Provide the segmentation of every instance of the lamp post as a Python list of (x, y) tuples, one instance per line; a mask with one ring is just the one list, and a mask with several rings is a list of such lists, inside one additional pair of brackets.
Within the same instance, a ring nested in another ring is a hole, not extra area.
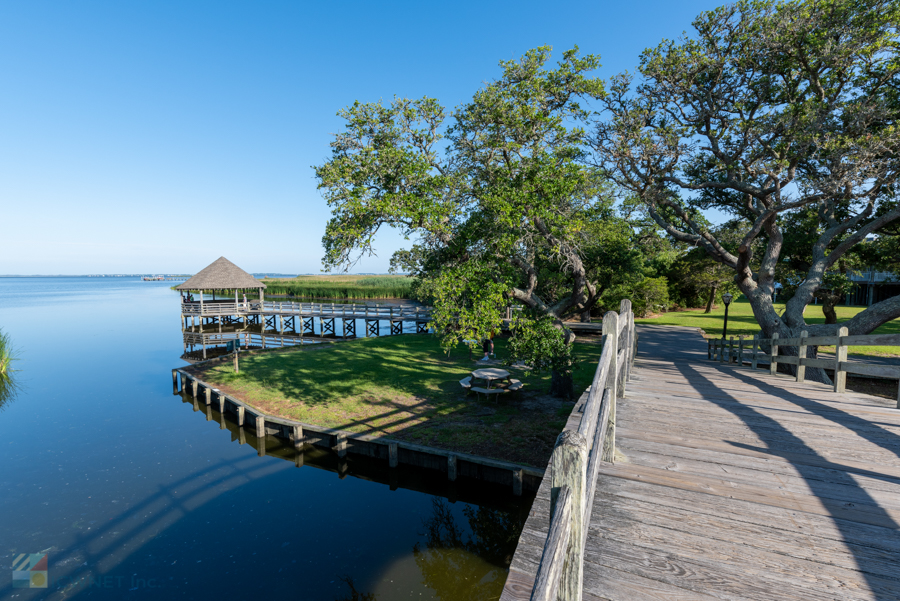
[(729, 293), (725, 293), (722, 295), (722, 299), (725, 305), (724, 323), (723, 328), (723, 334), (722, 336), (723, 342), (726, 338), (727, 328), (728, 312), (728, 308), (733, 298), (733, 295)]

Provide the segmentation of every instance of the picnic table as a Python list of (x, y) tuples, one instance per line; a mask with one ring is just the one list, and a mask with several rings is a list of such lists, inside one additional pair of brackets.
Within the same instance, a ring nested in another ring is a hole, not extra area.
[(490, 389), (492, 383), (498, 380), (504, 380), (509, 381), (510, 375), (508, 371), (498, 368), (481, 368), (471, 373), (473, 379), (480, 380), (484, 380), (486, 384), (486, 388)]

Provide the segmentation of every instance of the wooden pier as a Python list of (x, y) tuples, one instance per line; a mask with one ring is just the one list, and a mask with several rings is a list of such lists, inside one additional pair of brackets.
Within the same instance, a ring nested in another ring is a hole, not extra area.
[(222, 345), (231, 340), (239, 340), (245, 348), (266, 348), (290, 346), (326, 339), (353, 339), (361, 333), (363, 337), (380, 336), (383, 325), (389, 326), (390, 335), (399, 335), (414, 327), (414, 333), (427, 333), (431, 314), (429, 308), (418, 305), (373, 306), (364, 304), (310, 303), (283, 301), (262, 301), (208, 300), (204, 302), (182, 302), (182, 330), (186, 355), (192, 346), (198, 346), (204, 350), (208, 347)]
[[(893, 600), (900, 599), (900, 415), (894, 401), (850, 392), (836, 394), (832, 387), (787, 376), (707, 360), (708, 344), (692, 328), (640, 327), (640, 350), (624, 395), (617, 404), (615, 423), (615, 462), (603, 462), (599, 467), (582, 556), (583, 576), (580, 594), (559, 599), (623, 600)], [(501, 600), (538, 599), (532, 593), (550, 530), (552, 477), (543, 481), (521, 537)], [(577, 430), (582, 416), (577, 406), (566, 429)]]
[[(375, 306), (364, 304), (306, 303), (287, 301), (265, 301), (264, 292), (266, 285), (224, 258), (220, 258), (174, 289), (183, 292), (181, 307), (181, 328), (183, 333), (184, 359), (189, 360), (206, 360), (208, 347), (221, 347), (236, 340), (245, 348), (281, 347), (302, 344), (304, 340), (332, 338), (357, 338), (357, 320), (363, 324), (363, 336), (380, 336), (382, 323), (389, 324), (390, 335), (403, 334), (405, 324), (412, 323), (418, 333), (427, 332), (431, 314), (429, 309), (417, 305)], [(258, 294), (258, 298), (247, 299), (246, 293)], [(195, 291), (199, 297), (195, 300), (191, 299)], [(198, 354), (193, 347), (201, 348)]]

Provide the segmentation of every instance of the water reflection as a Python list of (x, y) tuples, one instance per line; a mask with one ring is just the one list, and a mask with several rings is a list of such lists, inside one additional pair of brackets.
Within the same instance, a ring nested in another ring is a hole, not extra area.
[[(429, 550), (426, 522), (433, 518), (435, 496), (443, 499), (463, 543), (476, 539), (464, 510), (475, 505), (509, 513), (514, 517), (527, 514), (532, 497), (514, 498), (508, 488), (461, 480), (451, 484), (441, 472), (390, 469), (386, 462), (355, 456), (340, 460), (328, 450), (310, 448), (299, 454), (270, 437), (257, 440), (254, 427), (241, 429), (211, 406), (172, 396), (169, 373), (182, 349), (181, 331), (174, 326), (179, 297), (164, 282), (157, 284), (117, 278), (0, 279), (1, 325), (23, 357), (13, 376), (21, 391), (0, 416), (0, 563), (0, 599), (123, 599), (135, 596), (164, 599), (248, 599), (261, 596), (322, 600), (390, 601), (397, 598), (477, 600), (459, 582), (424, 573), (417, 562), (416, 548), (434, 572), (442, 569), (432, 553), (444, 553), (455, 563), (476, 560), (466, 547), (457, 550), (471, 559), (450, 555), (450, 549)], [(10, 566), (19, 553), (49, 553), (49, 589), (12, 589)], [(479, 570), (499, 582), (505, 577), (504, 563), (481, 559)], [(499, 590), (483, 598), (497, 598)]]
[[(412, 547), (416, 563), (424, 577), (425, 584), (437, 592), (438, 598), (444, 601), (459, 599), (487, 599), (501, 589), (505, 581), (506, 572), (516, 548), (518, 536), (524, 525), (524, 517), (507, 511), (481, 506), (467, 506), (461, 510), (467, 521), (468, 528), (461, 527), (447, 502), (440, 498), (432, 498), (432, 515), (424, 522), (426, 539), (424, 545), (418, 542)], [(503, 572), (495, 567), (503, 567)]]

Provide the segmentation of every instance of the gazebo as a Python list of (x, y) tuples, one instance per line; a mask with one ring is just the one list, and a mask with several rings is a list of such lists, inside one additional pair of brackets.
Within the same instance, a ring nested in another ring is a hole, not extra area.
[(221, 257), (183, 283), (174, 288), (180, 291), (191, 291), (195, 290), (200, 292), (200, 306), (203, 307), (203, 293), (207, 291), (214, 295), (216, 291), (229, 291), (234, 290), (235, 302), (238, 302), (238, 290), (259, 289), (259, 301), (264, 301), (264, 291), (266, 285), (224, 257)]
[[(209, 336), (203, 337), (204, 320), (218, 326), (218, 332), (222, 333), (223, 320), (230, 325), (236, 321), (243, 319), (246, 327), (246, 320), (251, 307), (245, 305), (239, 297), (240, 291), (259, 290), (259, 304), (256, 309), (262, 306), (266, 285), (224, 257), (221, 257), (183, 283), (174, 288), (180, 291), (198, 291), (199, 301), (182, 302), (182, 329), (184, 333), (185, 353), (188, 345), (201, 344), (203, 348), (202, 358), (206, 359), (206, 348)], [(219, 299), (215, 298), (217, 292), (225, 292), (228, 296)], [(212, 299), (208, 300), (203, 297), (208, 293), (212, 295)], [(186, 322), (189, 316), (191, 325), (189, 329)], [(234, 294), (234, 300), (229, 299), (232, 290)], [(195, 330), (195, 317), (199, 319)], [(226, 342), (224, 338), (219, 344)]]

